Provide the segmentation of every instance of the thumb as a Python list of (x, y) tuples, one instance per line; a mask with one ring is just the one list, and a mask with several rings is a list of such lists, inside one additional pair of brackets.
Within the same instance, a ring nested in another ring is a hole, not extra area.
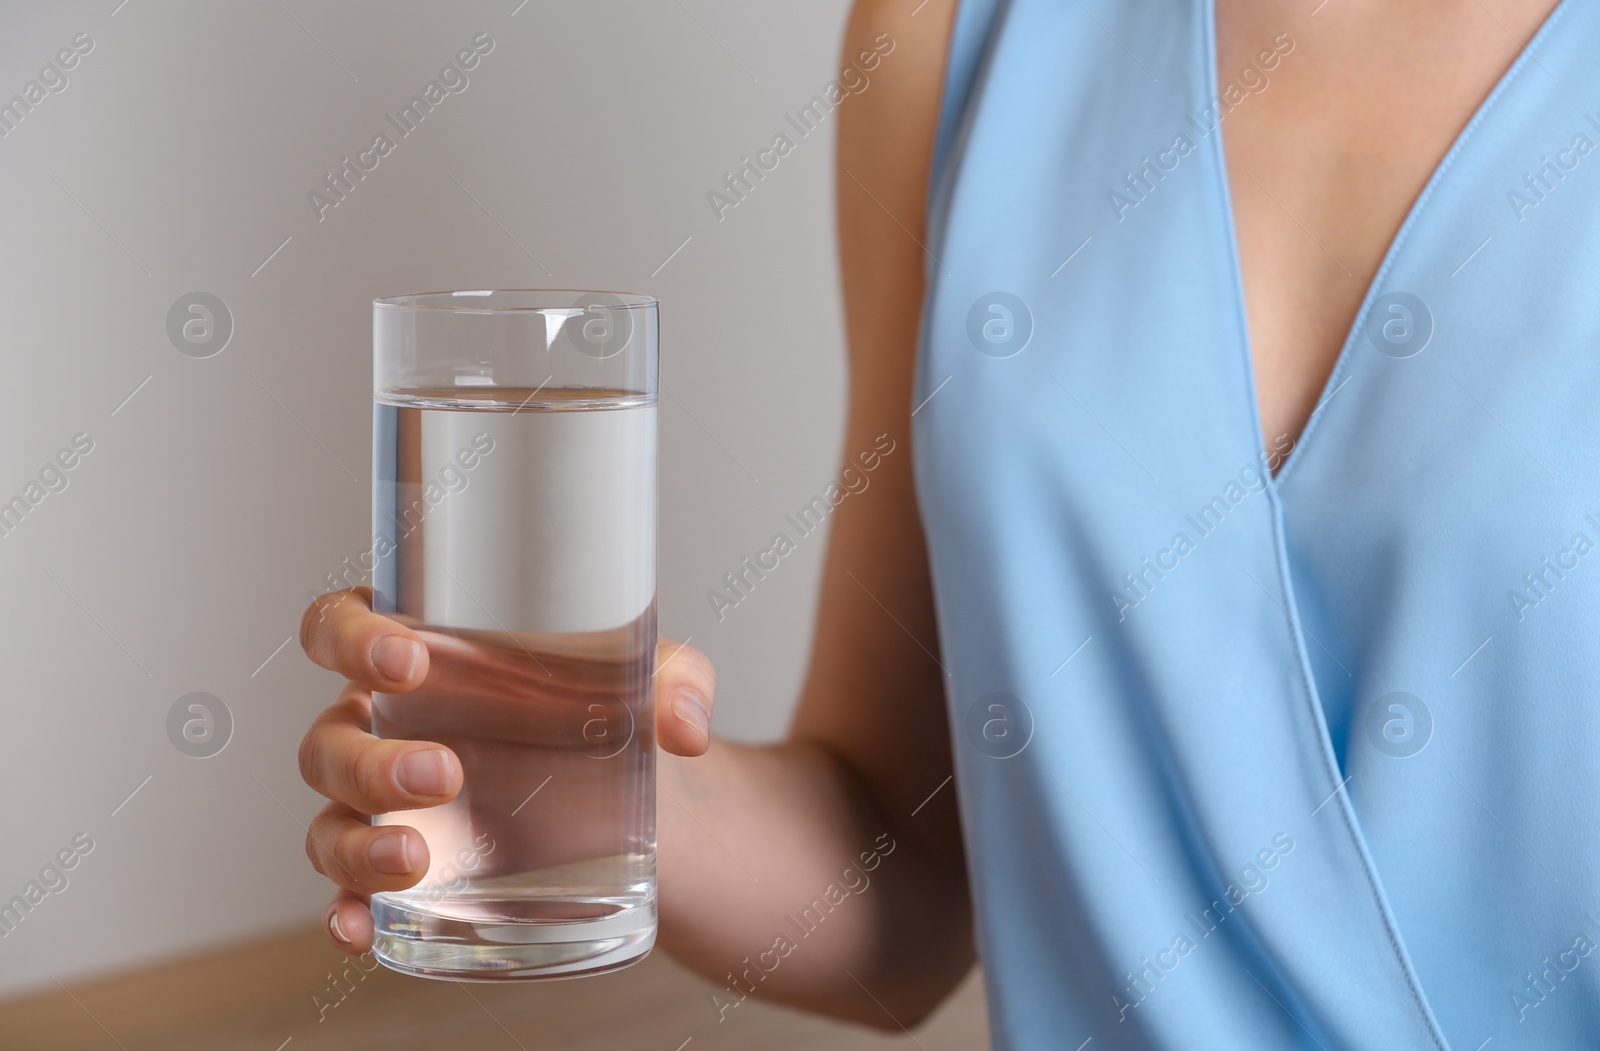
[(697, 649), (660, 636), (658, 640), (655, 692), (658, 742), (667, 752), (683, 756), (696, 756), (704, 753), (710, 745), (710, 730), (715, 688), (715, 670), (709, 658)]

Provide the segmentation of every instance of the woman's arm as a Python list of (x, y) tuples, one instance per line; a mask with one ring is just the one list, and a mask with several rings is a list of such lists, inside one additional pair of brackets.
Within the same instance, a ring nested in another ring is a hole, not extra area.
[[(950, 746), (926, 551), (914, 495), (909, 435), (913, 373), (922, 302), (927, 185), (954, 0), (858, 0), (845, 34), (844, 64), (875, 50), (881, 56), (867, 88), (838, 107), (837, 213), (849, 350), (850, 397), (845, 452), (852, 459), (888, 434), (895, 447), (872, 472), (870, 489), (843, 502), (833, 516), (810, 670), (788, 743), (752, 749), (717, 743), (704, 760), (667, 759), (662, 780), (707, 828), (699, 828), (669, 799), (660, 801), (665, 942), (673, 953), (711, 980), (726, 984), (728, 969), (788, 932), (796, 946), (758, 986), (763, 996), (892, 1029), (925, 1017), (969, 970), (973, 959), (970, 910), (954, 792), (950, 785)], [(849, 897), (803, 939), (787, 921), (877, 844), (885, 833), (895, 846), (870, 874), (870, 887)], [(729, 851), (752, 870), (759, 884), (728, 858)]]
[[(662, 945), (724, 990), (715, 1009), (727, 1012), (745, 992), (891, 1030), (922, 1020), (970, 969), (973, 952), (961, 837), (950, 779), (949, 743), (926, 554), (913, 492), (909, 438), (911, 385), (921, 302), (926, 187), (953, 0), (858, 0), (845, 36), (846, 63), (867, 51), (880, 55), (867, 86), (838, 107), (838, 217), (850, 358), (846, 456), (877, 452), (871, 485), (833, 512), (812, 663), (788, 740), (762, 748), (707, 741), (715, 671), (701, 652), (664, 643), (656, 688), (659, 743), (658, 853)], [(306, 611), (301, 638), (308, 656), (350, 680), (340, 699), (311, 726), (300, 753), (307, 784), (332, 800), (312, 823), (306, 849), (315, 867), (343, 888), (324, 914), (337, 947), (364, 952), (373, 938), (367, 895), (414, 885), (428, 870), (427, 846), (415, 835), (405, 858), (383, 848), (401, 828), (370, 826), (365, 816), (441, 804), (462, 789), (460, 760), (428, 742), (375, 739), (370, 733), (371, 690), (407, 693), (428, 678), (430, 657), (416, 633), (370, 611), (365, 589), (323, 596)]]

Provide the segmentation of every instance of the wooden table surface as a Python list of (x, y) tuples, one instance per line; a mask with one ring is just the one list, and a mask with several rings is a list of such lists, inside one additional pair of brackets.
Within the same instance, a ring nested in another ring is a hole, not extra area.
[[(913, 1032), (886, 1035), (747, 999), (720, 1020), (710, 997), (715, 988), (659, 953), (624, 971), (588, 979), (507, 985), (463, 984), (407, 978), (338, 953), (313, 929), (228, 950), (0, 1004), (0, 1046), (9, 1051), (448, 1051), (715, 1051), (919, 1049), (923, 1051), (987, 1051), (986, 1016), (981, 980), (976, 970), (934, 1017)], [(329, 977), (343, 973), (351, 977), (334, 984)]]

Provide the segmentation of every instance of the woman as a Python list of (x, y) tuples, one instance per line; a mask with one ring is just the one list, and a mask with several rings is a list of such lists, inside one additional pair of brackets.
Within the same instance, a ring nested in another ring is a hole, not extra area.
[[(812, 664), (790, 738), (774, 747), (707, 746), (713, 669), (685, 647), (659, 676), (663, 785), (660, 850), (663, 945), (715, 983), (884, 834), (895, 845), (861, 893), (759, 984), (760, 995), (890, 1029), (922, 1020), (969, 968), (981, 955), (999, 1048), (1547, 1048), (1592, 1046), (1600, 1027), (1600, 874), (1590, 836), (1600, 810), (1594, 766), (1597, 590), (1583, 559), (1600, 538), (1600, 459), (1580, 437), (1599, 385), (1599, 159), (1600, 9), (1549, 0), (1228, 0), (1114, 4), (1104, 0), (859, 0), (847, 29), (846, 62), (880, 54), (867, 87), (840, 103), (837, 192), (851, 362), (847, 454), (886, 434), (913, 439), (877, 468), (872, 498), (846, 502), (834, 517)], [(332, 799), (307, 844), (320, 871), (362, 892), (412, 885), (427, 857), (395, 863), (361, 815), (441, 802), (460, 788), (459, 764), (422, 744), (369, 738), (367, 690), (415, 687), (429, 666), (408, 632), (349, 601), (307, 611), (306, 651), (352, 683), (306, 738), (306, 780)], [(358, 952), (372, 936), (362, 899), (346, 888), (327, 913), (335, 943)]]

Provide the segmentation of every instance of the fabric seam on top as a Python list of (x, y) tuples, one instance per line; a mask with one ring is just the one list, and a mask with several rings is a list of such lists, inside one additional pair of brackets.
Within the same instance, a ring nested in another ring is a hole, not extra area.
[[(1287, 546), (1278, 489), (1282, 477), (1272, 479), (1267, 486), (1272, 532), (1272, 551), (1282, 603), (1283, 621), (1289, 637), (1302, 694), (1323, 773), (1334, 786), (1332, 793), (1338, 795), (1343, 787), (1327, 735), (1326, 722), (1311, 675), (1298, 618), (1287, 559)], [(1242, 351), (1246, 407), (1254, 443), (1264, 435), (1258, 404), (1252, 347), (1245, 304), (1237, 231), (1227, 170), (1223, 134), (1220, 128), (1208, 151), (1213, 171), (1214, 196), (1219, 201), (1230, 268), (1229, 280), (1236, 328), (1235, 348)], [(1437, 1051), (1450, 1051), (1397, 936), (1394, 920), (1380, 890), (1374, 867), (1354, 823), (1348, 794), (1337, 802), (1347, 835), (1359, 860), (1393, 957), (1407, 983), (1407, 989)], [(1206, 0), (1201, 21), (1203, 70), (1208, 86), (1217, 82), (1215, 0)], [(1376, 275), (1367, 293), (1369, 298), (1379, 282)], [(1399, 246), (1399, 237), (1390, 247), (1391, 255)], [(1303, 431), (1301, 438), (1302, 449), (1307, 436)]]
[[(1332, 370), (1319, 395), (1317, 407), (1308, 418), (1297, 445), (1302, 449), (1314, 435), (1320, 410), (1338, 388), (1336, 381), (1350, 373), (1355, 346), (1359, 344), (1374, 302), (1385, 277), (1393, 270), (1402, 249), (1412, 236), (1426, 206), (1477, 132), (1506, 92), (1521, 78), (1537, 47), (1549, 36), (1570, 5), (1569, 0), (1561, 0), (1526, 46), (1503, 74), (1460, 132), (1427, 181), (1388, 248), (1368, 287)], [(1296, 469), (1295, 462), (1304, 457), (1291, 454), (1275, 482), (1284, 483)]]
[[(1432, 174), (1408, 213), (1371, 281), (1319, 399), (1319, 408), (1339, 388), (1339, 380), (1351, 372), (1353, 354), (1384, 279), (1392, 272), (1432, 198), (1502, 98), (1522, 76), (1534, 50), (1554, 28), (1569, 6), (1562, 0), (1466, 124)], [(1399, 944), (1393, 913), (1380, 894), (1371, 860), (1354, 825), (1353, 805), (1347, 795), (1337, 802), (1347, 830), (1356, 848), (1392, 949), (1437, 1048), (1448, 1051), (1448, 1042), (1423, 994), (1419, 978)], [(1273, 514), (1273, 529), (1280, 588), (1290, 604), (1295, 603), (1287, 558), (1287, 541), (1280, 491), (1303, 456), (1291, 455), (1280, 476), (1270, 481), (1267, 491)], [(1285, 605), (1285, 614), (1296, 651), (1304, 698), (1315, 722), (1326, 723), (1319, 708), (1298, 621), (1297, 606)], [(1238, 264), (1236, 230), (1229, 230), (1236, 264), (1233, 271), (1237, 308), (1243, 310), (1241, 271)], [(1344, 786), (1327, 748), (1320, 748), (1324, 770), (1340, 789)], [(1317, 413), (1315, 409), (1300, 437), (1301, 451), (1315, 435)], [(1253, 397), (1256, 393), (1252, 350), (1247, 337), (1244, 343)], [(1257, 405), (1250, 406), (1258, 434), (1263, 434)], [(1220, 145), (1212, 151), (1215, 160), (1222, 160)], [(1208, 0), (1208, 6), (1214, 19), (1215, 0)], [(1220, 174), (1226, 190), (1226, 165)], [(1241, 318), (1242, 330), (1248, 333), (1247, 321)], [(1227, 214), (1232, 218), (1231, 194)], [(1207, 74), (1215, 80), (1214, 67)]]

